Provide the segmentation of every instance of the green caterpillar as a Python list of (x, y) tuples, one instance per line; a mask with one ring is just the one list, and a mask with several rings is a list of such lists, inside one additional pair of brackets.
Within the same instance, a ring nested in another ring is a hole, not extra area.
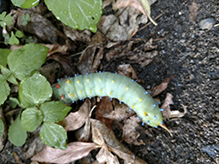
[(157, 103), (143, 87), (128, 77), (107, 72), (94, 73), (92, 74), (81, 75), (74, 77), (58, 80), (58, 82), (53, 88), (55, 96), (66, 103), (70, 103), (87, 98), (87, 97), (100, 96), (100, 97), (104, 96), (108, 96), (112, 98), (117, 98), (121, 102), (123, 102), (136, 112), (138, 116), (142, 119), (143, 124), (145, 123), (153, 127), (161, 126), (162, 127), (164, 126), (161, 111), (164, 109), (160, 109)]

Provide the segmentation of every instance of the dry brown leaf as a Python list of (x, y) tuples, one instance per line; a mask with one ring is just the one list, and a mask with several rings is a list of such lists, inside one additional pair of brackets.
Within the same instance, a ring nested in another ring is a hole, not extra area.
[(62, 66), (66, 74), (66, 75), (70, 76), (74, 76), (76, 71), (76, 69), (71, 60), (69, 56), (66, 56), (62, 54), (55, 54), (50, 56), (46, 59), (48, 60), (51, 59), (56, 61), (60, 63)]
[[(50, 21), (39, 14), (33, 12), (28, 10), (22, 10), (20, 9), (16, 11), (14, 10), (11, 11), (10, 15), (12, 15), (13, 23), (10, 27), (7, 28), (9, 32), (11, 31), (13, 27), (18, 27), (18, 29), (23, 31), (34, 35), (41, 40), (55, 44), (56, 43), (58, 43), (58, 38), (61, 37), (67, 39), (68, 39), (65, 35), (60, 32)], [(31, 19), (28, 23), (27, 25), (23, 26), (22, 23), (22, 18), (25, 14), (29, 14)], [(14, 24), (17, 23), (16, 25)]]
[(31, 158), (32, 161), (44, 162), (55, 163), (61, 163), (59, 164), (67, 163), (80, 159), (86, 156), (90, 153), (91, 150), (98, 148), (98, 147), (99, 146), (94, 143), (77, 142), (73, 142), (68, 144), (67, 145), (67, 149), (65, 150), (58, 149), (49, 147), (50, 146), (46, 146), (42, 151)]
[(175, 118), (183, 117), (187, 112), (186, 106), (185, 106), (182, 104), (184, 111), (182, 112), (175, 110), (176, 111), (171, 111), (170, 106), (170, 104), (173, 104), (172, 98), (173, 98), (172, 94), (168, 93), (167, 92), (166, 97), (162, 106), (160, 107), (165, 110), (161, 113), (163, 113), (163, 117), (164, 119)]
[(87, 142), (89, 140), (91, 131), (90, 130), (91, 126), (90, 125), (90, 119), (93, 111), (96, 107), (95, 105), (90, 111), (89, 116), (86, 120), (85, 125), (76, 131), (75, 135), (79, 142), (80, 141)]
[(130, 78), (138, 81), (139, 83), (142, 82), (140, 79), (139, 80), (135, 72), (135, 71), (131, 65), (129, 64), (121, 64), (123, 65), (119, 65), (117, 69), (118, 70), (118, 74), (121, 74), (126, 76)]
[[(146, 162), (142, 160), (138, 157), (137, 157), (129, 150), (120, 143), (116, 138), (113, 132), (109, 129), (101, 122), (97, 120), (93, 119), (91, 119), (92, 128), (97, 128), (101, 134), (104, 140), (108, 147), (110, 146), (112, 152), (118, 156), (122, 159), (129, 162), (131, 164), (147, 164)], [(126, 156), (122, 156), (125, 154), (127, 154)]]
[(97, 107), (96, 113), (95, 111), (96, 117), (94, 117), (98, 120), (99, 120), (104, 123), (107, 127), (111, 129), (111, 126), (112, 120), (104, 117), (104, 115), (113, 111), (112, 102), (111, 103), (111, 98), (107, 97), (101, 97), (103, 98), (99, 101), (101, 102), (98, 102)]
[(104, 145), (101, 149), (96, 156), (96, 158), (99, 163), (114, 164), (120, 164), (117, 157), (114, 155), (108, 150), (106, 145)]
[(167, 86), (168, 86), (169, 80), (170, 80), (175, 76), (172, 76), (168, 78), (163, 82), (159, 85), (155, 87), (151, 93), (151, 96), (154, 97), (158, 95), (165, 90), (166, 90)]
[(96, 156), (97, 161), (100, 163), (115, 164), (119, 164), (118, 158), (109, 152), (108, 148), (104, 141), (103, 137), (100, 132), (97, 128), (92, 128), (92, 138), (93, 142), (94, 142), (102, 147), (98, 154)]
[(106, 118), (119, 121), (124, 120), (131, 116), (132, 115), (136, 113), (132, 110), (130, 111), (129, 112), (129, 108), (128, 106), (124, 104), (120, 104), (120, 105), (115, 106), (115, 110), (112, 111), (112, 112), (104, 114), (103, 116)]
[(70, 27), (63, 24), (63, 30), (66, 36), (70, 38), (71, 38), (72, 41), (80, 41), (85, 43), (89, 43), (91, 40), (91, 33), (92, 35), (91, 31), (87, 30), (76, 30)]
[(113, 9), (115, 10), (120, 8), (122, 7), (126, 7), (130, 6), (138, 10), (149, 18), (154, 25), (157, 25), (156, 21), (155, 23), (154, 20), (151, 18), (150, 13), (150, 5), (151, 5), (148, 0), (117, 0), (117, 2), (113, 5)]
[(89, 99), (86, 99), (85, 101), (78, 111), (74, 113), (71, 113), (61, 121), (58, 123), (61, 125), (65, 128), (66, 131), (72, 131), (80, 128), (86, 121), (89, 115), (89, 112), (91, 108), (91, 103)]
[(170, 106), (172, 104), (173, 104), (172, 98), (173, 98), (172, 94), (168, 93), (167, 92), (166, 97), (163, 104), (162, 104), (161, 108), (165, 110), (162, 112), (164, 120), (165, 119), (167, 119), (165, 118), (169, 119), (171, 114), (169, 113), (171, 113)]
[(96, 51), (98, 47), (99, 46), (93, 45), (95, 46), (89, 46), (83, 51), (78, 63), (77, 62), (77, 67), (79, 71), (83, 74), (89, 73), (93, 73), (97, 71), (97, 69), (99, 66), (101, 62), (100, 62), (103, 57), (103, 49), (105, 48), (101, 47), (97, 54), (98, 55), (95, 55)]
[(140, 135), (140, 133), (136, 131), (136, 128), (139, 127), (139, 123), (142, 121), (135, 116), (131, 116), (133, 117), (129, 117), (131, 118), (124, 121), (123, 132), (122, 137), (124, 141), (130, 144), (137, 145), (141, 145), (145, 143), (141, 140), (137, 140)]
[(195, 3), (197, 2), (192, 2), (191, 5), (188, 6), (189, 8), (190, 13), (189, 16), (190, 21), (195, 21), (196, 17), (198, 13), (199, 12), (197, 12), (200, 7), (200, 4)]

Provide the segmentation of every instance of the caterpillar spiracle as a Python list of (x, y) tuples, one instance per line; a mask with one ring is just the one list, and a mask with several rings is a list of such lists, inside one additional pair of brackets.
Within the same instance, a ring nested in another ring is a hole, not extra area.
[(58, 80), (58, 83), (53, 87), (54, 95), (62, 101), (66, 103), (74, 103), (75, 101), (84, 99), (88, 97), (98, 96), (102, 97), (103, 96), (108, 96), (111, 98), (115, 98), (122, 102), (126, 104), (137, 113), (137, 114), (142, 120), (143, 124), (145, 123), (153, 127), (161, 126), (167, 130), (163, 123), (163, 120), (161, 112), (163, 110), (159, 108), (158, 104), (142, 86), (137, 83), (133, 80), (125, 76), (108, 72), (102, 72), (98, 73), (95, 73), (83, 75), (79, 75), (75, 77), (72, 77), (64, 79)]

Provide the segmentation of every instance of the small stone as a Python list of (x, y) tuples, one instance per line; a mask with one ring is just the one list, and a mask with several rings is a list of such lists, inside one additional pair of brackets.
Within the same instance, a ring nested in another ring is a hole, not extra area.
[(216, 20), (212, 18), (208, 18), (203, 20), (199, 23), (199, 27), (203, 30), (208, 29), (206, 30), (210, 30), (212, 28), (216, 21), (214, 21)]

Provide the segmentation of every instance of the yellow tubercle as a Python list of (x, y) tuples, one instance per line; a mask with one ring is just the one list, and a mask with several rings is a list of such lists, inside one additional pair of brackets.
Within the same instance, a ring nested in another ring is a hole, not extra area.
[(101, 81), (101, 79), (98, 80)]
[(114, 83), (114, 80), (111, 81)]
[(87, 81), (90, 81), (90, 79), (87, 79)]
[(144, 116), (147, 116), (148, 115), (147, 112), (144, 112)]
[(110, 92), (110, 95), (112, 95), (112, 92)]
[(81, 82), (79, 81), (78, 79), (77, 83)]
[(126, 87), (127, 91), (129, 88), (130, 87)]
[(99, 91), (102, 92), (102, 90)]
[(121, 97), (121, 100), (123, 100), (123, 97)]
[(70, 80), (68, 80), (65, 82), (69, 84), (70, 82)]
[(141, 100), (143, 99), (139, 98), (140, 101), (143, 101)]
[(91, 92), (91, 90), (88, 91)]
[(79, 91), (79, 93), (82, 93), (82, 91)]
[(134, 105), (133, 104), (132, 109), (134, 109)]
[(69, 95), (72, 97), (74, 97), (74, 95), (72, 94)]

